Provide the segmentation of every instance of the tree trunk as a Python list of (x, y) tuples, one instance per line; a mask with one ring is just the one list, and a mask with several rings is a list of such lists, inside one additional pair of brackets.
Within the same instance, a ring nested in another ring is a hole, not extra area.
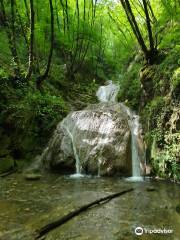
[(16, 42), (16, 35), (15, 31), (16, 33), (15, 26), (15, 0), (11, 0), (11, 21), (12, 37), (11, 35), (12, 39), (12, 46), (13, 54), (13, 58), (15, 65), (15, 69), (16, 75), (19, 75), (20, 73), (20, 64), (17, 51)]
[(27, 3), (27, 0), (24, 0), (25, 10), (26, 8), (26, 13), (28, 20), (28, 22), (30, 22), (29, 11)]
[(14, 22), (15, 18), (14, 13), (14, 1), (11, 0), (11, 16), (12, 14), (11, 25), (7, 19), (6, 14), (6, 13), (4, 5), (4, 1), (2, 0), (0, 0), (0, 5), (2, 16), (3, 25), (4, 25), (8, 40), (9, 44), (9, 46), (13, 59), (14, 65), (14, 73), (17, 77), (19, 75), (20, 71), (19, 63), (19, 59), (17, 53), (16, 45), (14, 41), (15, 41), (15, 33)]
[(42, 75), (37, 78), (37, 82), (36, 82), (38, 90), (39, 89), (41, 89), (42, 85), (42, 83), (47, 77), (48, 76), (51, 64), (53, 52), (54, 44), (54, 21), (53, 6), (52, 0), (49, 0), (50, 11), (51, 19), (51, 42), (49, 54), (48, 61), (46, 68), (46, 69), (43, 75)]
[[(57, 0), (55, 0), (55, 8), (56, 16), (56, 20), (58, 28), (59, 32), (60, 30), (60, 24), (58, 12)], [(63, 11), (64, 13), (64, 10)]]
[(153, 37), (151, 25), (149, 13), (148, 11), (147, 0), (142, 0), (143, 2), (144, 10), (146, 17), (146, 22), (148, 34), (149, 39), (150, 49), (148, 59), (149, 63), (153, 63), (154, 58), (156, 53), (156, 50), (154, 46), (154, 42)]
[(142, 50), (145, 56), (146, 60), (148, 60), (148, 50), (146, 46), (140, 31), (136, 20), (131, 8), (131, 6), (129, 2), (129, 0), (121, 0), (122, 5), (125, 11), (129, 22), (135, 35)]
[(30, 76), (31, 77), (33, 66), (33, 61), (34, 53), (33, 55), (34, 39), (34, 14), (35, 16), (34, 11), (34, 4), (33, 0), (30, 0), (30, 36), (29, 51), (29, 64), (27, 74), (25, 78), (27, 79), (25, 80), (29, 80)]
[(21, 16), (17, 8), (17, 14), (19, 23), (21, 28), (22, 34), (23, 35), (26, 46), (28, 49), (28, 42), (26, 34), (22, 20)]

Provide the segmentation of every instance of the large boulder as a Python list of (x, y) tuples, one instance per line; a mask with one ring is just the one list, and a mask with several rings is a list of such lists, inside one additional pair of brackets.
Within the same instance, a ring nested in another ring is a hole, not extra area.
[(45, 168), (58, 170), (63, 172), (68, 171), (74, 173), (78, 167), (81, 173), (95, 174), (112, 176), (110, 175), (131, 175), (132, 170), (131, 157), (131, 131), (128, 123), (129, 117), (119, 103), (101, 103), (99, 104), (95, 104), (90, 106), (84, 110), (70, 113), (63, 121), (59, 123), (47, 147), (41, 155), (41, 161)]

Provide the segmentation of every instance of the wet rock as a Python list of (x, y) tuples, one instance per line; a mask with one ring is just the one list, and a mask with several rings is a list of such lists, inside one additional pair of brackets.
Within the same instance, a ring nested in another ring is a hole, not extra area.
[(144, 101), (146, 102), (151, 99), (152, 99), (154, 90), (153, 87), (153, 79), (155, 70), (155, 66), (149, 65), (145, 65), (140, 71), (140, 77), (141, 85), (143, 92), (144, 96), (142, 97), (144, 97)]
[(46, 169), (71, 169), (73, 173), (75, 170), (75, 163), (78, 156), (81, 168), (81, 172), (93, 174), (98, 174), (98, 170), (100, 175), (131, 175), (131, 132), (128, 123), (129, 116), (125, 112), (118, 103), (102, 103), (96, 104), (90, 106), (84, 110), (71, 113), (58, 125), (47, 147), (41, 156), (41, 160)]

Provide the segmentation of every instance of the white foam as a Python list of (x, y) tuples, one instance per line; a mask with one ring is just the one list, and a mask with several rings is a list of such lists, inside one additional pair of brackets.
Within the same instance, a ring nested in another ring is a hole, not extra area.
[(85, 177), (85, 175), (78, 173), (74, 173), (76, 174), (72, 174), (71, 173), (70, 178), (75, 178), (73, 179), (77, 178), (81, 178)]
[(140, 182), (144, 181), (144, 178), (140, 176), (134, 176), (130, 177), (124, 179), (127, 181), (132, 182)]

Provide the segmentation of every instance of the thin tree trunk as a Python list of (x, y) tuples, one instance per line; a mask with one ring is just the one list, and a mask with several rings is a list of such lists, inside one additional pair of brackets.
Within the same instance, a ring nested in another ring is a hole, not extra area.
[(84, 0), (83, 11), (83, 19), (85, 23), (86, 17), (86, 0)]
[(97, 0), (95, 0), (94, 7), (94, 12), (93, 16), (94, 14), (94, 20), (96, 16), (96, 12)]
[(28, 42), (26, 34), (23, 23), (21, 17), (20, 13), (19, 12), (17, 8), (17, 14), (19, 23), (21, 28), (22, 34), (24, 38), (25, 43), (28, 49)]
[(66, 0), (66, 2), (65, 7), (66, 5), (65, 9), (66, 13), (66, 18), (67, 30), (69, 33), (69, 20), (68, 7), (68, 0)]
[(150, 20), (149, 14), (147, 6), (147, 0), (143, 0), (144, 10), (146, 17), (146, 21), (148, 33), (149, 40), (150, 46), (150, 55), (152, 55), (152, 57), (153, 57), (155, 49), (154, 48), (154, 43), (152, 31)]
[(56, 16), (56, 20), (58, 28), (59, 32), (60, 30), (60, 24), (58, 12), (57, 0), (55, 0), (55, 6)]
[(28, 22), (30, 22), (29, 11), (28, 7), (27, 0), (24, 0), (25, 10), (26, 8), (26, 13), (28, 20)]
[[(90, 43), (90, 39), (87, 39), (87, 45), (86, 42), (84, 41), (84, 52), (81, 57), (80, 55), (79, 58), (79, 62), (78, 66), (77, 66), (75, 71), (79, 71), (77, 70), (80, 69), (84, 61), (88, 51)], [(96, 2), (93, 2), (93, 0), (91, 2), (92, 11), (91, 24), (90, 23), (91, 29), (91, 33), (93, 28), (94, 25), (96, 12), (96, 8), (97, 0), (94, 1)], [(86, 47), (85, 45), (86, 44)]]
[(64, 35), (66, 31), (66, 23), (65, 12), (65, 8), (62, 0), (60, 0), (60, 5), (62, 6), (63, 14), (63, 25)]
[(34, 14), (35, 16), (34, 9), (34, 4), (33, 0), (30, 0), (30, 36), (29, 51), (29, 62), (27, 74), (25, 78), (27, 79), (25, 80), (29, 80), (30, 76), (31, 77), (33, 67), (33, 63), (34, 53), (33, 55), (34, 47)]
[(134, 15), (131, 8), (129, 1), (130, 0), (121, 0), (122, 5), (125, 11), (129, 22), (136, 37), (143, 52), (145, 56), (146, 60), (148, 60), (148, 50), (146, 46), (140, 31)]
[(122, 34), (128, 44), (128, 41), (126, 35), (119, 25), (115, 20), (111, 14), (109, 9), (108, 14), (109, 16), (113, 23), (114, 22), (115, 23), (118, 29)]
[(17, 51), (16, 42), (16, 36), (14, 35), (16, 35), (15, 31), (16, 33), (15, 26), (15, 0), (11, 0), (11, 21), (12, 37), (12, 44), (13, 52), (14, 62), (16, 66), (15, 65), (16, 73), (18, 76), (20, 73), (20, 64)]
[(46, 68), (46, 69), (43, 75), (39, 76), (37, 79), (37, 88), (40, 89), (41, 89), (42, 83), (47, 77), (48, 76), (51, 64), (53, 52), (54, 44), (54, 18), (53, 5), (52, 0), (49, 0), (50, 11), (51, 19), (51, 38), (50, 49), (48, 58), (48, 62)]
[(14, 22), (13, 24), (14, 14), (14, 2), (11, 2), (11, 9), (12, 19), (12, 23), (10, 26), (8, 19), (7, 21), (6, 13), (4, 5), (4, 1), (2, 0), (0, 0), (0, 6), (2, 14), (2, 18), (3, 24), (4, 25), (8, 40), (9, 44), (9, 46), (13, 59), (14, 65), (15, 63), (14, 69), (14, 73), (17, 77), (18, 76), (20, 72), (19, 65), (19, 59), (18, 57), (15, 43), (13, 41), (15, 37), (14, 35), (13, 37), (13, 32), (15, 35)]
[(148, 6), (150, 10), (152, 18), (153, 18), (153, 21), (151, 21), (157, 23), (157, 19), (151, 6), (150, 1), (151, 0), (148, 0), (147, 3)]
[[(74, 16), (76, 16), (76, 12), (77, 14), (77, 28), (76, 37), (77, 38), (73, 39), (73, 46), (75, 42), (75, 50), (74, 50), (70, 65), (68, 69), (68, 76), (70, 76), (70, 78), (74, 78), (74, 72), (75, 74), (74, 65), (75, 65), (78, 54), (78, 51), (80, 55), (80, 53), (82, 48), (82, 44), (79, 43), (79, 41), (80, 37), (79, 39), (80, 29), (79, 31), (80, 24), (79, 26), (80, 22), (79, 6), (79, 2), (80, 1), (76, 0), (76, 8)], [(80, 49), (79, 47), (80, 45)], [(81, 40), (80, 41), (81, 43)]]
[(79, 33), (79, 27), (80, 19), (79, 6), (79, 2), (80, 1), (76, 0), (76, 4), (77, 18), (77, 25), (78, 23), (77, 30), (78, 28), (77, 32)]

